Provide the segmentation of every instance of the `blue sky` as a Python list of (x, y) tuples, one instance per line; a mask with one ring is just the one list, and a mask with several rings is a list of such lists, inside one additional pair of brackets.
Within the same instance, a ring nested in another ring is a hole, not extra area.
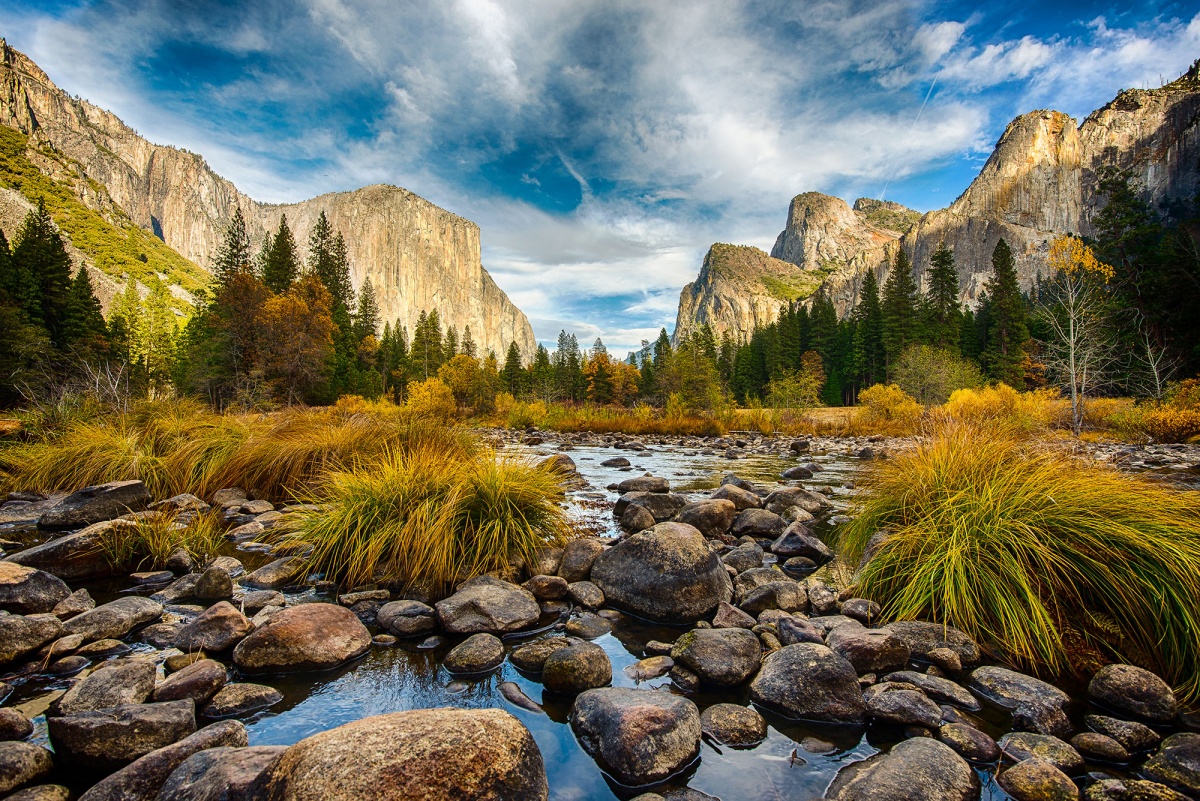
[(398, 184), (481, 225), (484, 265), (530, 318), (539, 339), (552, 344), (561, 327), (622, 353), (673, 324), (680, 288), (694, 277), (710, 243), (721, 241), (771, 248), (793, 195), (812, 189), (852, 199), (880, 194), (923, 211), (947, 205), (967, 186), (1012, 116), (1049, 107), (1083, 118), (1122, 88), (1155, 86), (1178, 75), (1200, 54), (1200, 3), (1006, 3), (696, 0), (673, 3), (617, 0), (444, 0), (435, 4), (373, 0), (261, 0), (225, 3), (190, 0), (87, 2), (8, 0), (0, 7), (0, 35), (35, 59), (61, 87), (113, 111), (150, 140), (199, 152), (220, 173), (259, 200), (285, 202), (378, 182)]

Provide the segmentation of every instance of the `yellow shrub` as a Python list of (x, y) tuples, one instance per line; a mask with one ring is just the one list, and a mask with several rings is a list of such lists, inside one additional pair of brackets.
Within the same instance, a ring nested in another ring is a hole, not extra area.
[(1114, 424), (1125, 437), (1133, 439), (1147, 439), (1159, 443), (1177, 443), (1186, 442), (1200, 435), (1200, 409), (1180, 408), (1170, 404), (1146, 403), (1114, 416)]
[(1046, 428), (1057, 418), (1063, 405), (1055, 389), (1042, 389), (1031, 392), (1019, 392), (1006, 384), (1001, 383), (978, 389), (962, 389), (955, 391), (941, 408), (942, 413), (952, 420), (960, 422), (999, 423), (1024, 431), (1032, 431)]
[(424, 381), (410, 385), (408, 389), (408, 398), (404, 408), (415, 416), (446, 420), (454, 418), (457, 410), (457, 406), (452, 392), (448, 386), (437, 378), (429, 378)]
[(877, 384), (860, 392), (858, 396), (859, 405), (863, 408), (864, 421), (873, 425), (886, 424), (892, 427), (911, 428), (917, 424), (924, 410), (920, 404), (896, 384)]

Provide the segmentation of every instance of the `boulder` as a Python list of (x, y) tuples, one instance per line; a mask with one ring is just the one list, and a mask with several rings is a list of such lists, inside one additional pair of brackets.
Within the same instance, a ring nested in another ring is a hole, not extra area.
[(632, 492), (670, 493), (670, 483), (666, 478), (650, 476), (641, 476), (624, 479), (618, 485), (617, 490), (621, 495)]
[(63, 630), (69, 634), (82, 634), (87, 641), (105, 639), (121, 639), (138, 627), (162, 618), (163, 605), (149, 599), (138, 596), (126, 596), (100, 606), (71, 618), (63, 624)]
[(210, 653), (221, 652), (230, 649), (255, 629), (251, 621), (227, 601), (220, 601), (183, 626), (177, 631), (174, 641), (175, 647), (184, 652), (203, 650)]
[(10, 561), (0, 561), (0, 610), (24, 615), (52, 612), (59, 603), (71, 595), (71, 591), (62, 579), (54, 575), (38, 569)]
[(568, 647), (577, 641), (564, 637), (553, 636), (540, 639), (514, 649), (509, 655), (509, 661), (519, 669), (528, 673), (537, 674), (542, 673), (545, 661), (556, 650)]
[(971, 711), (980, 711), (980, 704), (970, 692), (954, 682), (944, 678), (914, 671), (900, 671), (889, 674), (884, 677), (885, 681), (911, 684), (917, 687), (933, 700), (939, 703), (947, 703)]
[(870, 687), (873, 692), (866, 696), (868, 715), (874, 720), (901, 726), (918, 726), (934, 730), (940, 727), (942, 715), (939, 706), (918, 690), (906, 689), (901, 685), (885, 684)]
[(1079, 775), (1084, 771), (1085, 763), (1083, 758), (1075, 748), (1068, 743), (1056, 737), (1028, 732), (1011, 732), (1001, 737), (998, 744), (1008, 759), (1019, 762), (1034, 757), (1044, 759), (1069, 776)]
[(716, 629), (732, 628), (753, 629), (756, 624), (755, 618), (738, 608), (723, 602), (718, 606), (718, 610), (712, 621), (712, 625)]
[(729, 531), (738, 512), (736, 505), (732, 501), (721, 499), (710, 499), (688, 504), (675, 517), (675, 521), (693, 526), (708, 538), (719, 538)]
[(154, 690), (156, 667), (153, 659), (131, 659), (100, 667), (74, 685), (51, 707), (56, 715), (67, 715), (133, 704), (141, 704), (149, 699)]
[(1168, 723), (1174, 720), (1178, 712), (1178, 704), (1171, 687), (1157, 675), (1139, 667), (1125, 664), (1111, 664), (1100, 669), (1093, 677), (1088, 686), (1088, 697), (1094, 703), (1124, 716), (1159, 724)]
[(269, 606), (275, 606), (282, 607), (286, 605), (286, 597), (281, 593), (274, 590), (251, 590), (243, 593), (238, 601), (238, 606), (244, 614), (252, 615)]
[(108, 537), (113, 529), (137, 527), (132, 520), (119, 519), (99, 523), (89, 526), (78, 532), (55, 538), (23, 550), (8, 557), (8, 561), (45, 571), (67, 581), (77, 581), (110, 575), (114, 570), (102, 546), (103, 540)]
[(75, 766), (88, 771), (109, 772), (118, 769), (151, 752), (181, 740), (196, 731), (193, 701), (187, 699), (171, 702), (117, 706), (111, 709), (84, 712), (49, 719), (49, 735), (57, 754)]
[(282, 700), (283, 696), (277, 689), (265, 685), (243, 682), (237, 682), (224, 685), (201, 709), (201, 716), (210, 719), (217, 719), (242, 716), (270, 707)]
[(10, 707), (2, 707), (0, 711), (0, 741), (23, 740), (33, 733), (34, 729), (32, 721), (17, 709)]
[(735, 747), (746, 747), (755, 745), (767, 737), (767, 724), (760, 714), (753, 709), (735, 704), (727, 703), (720, 703), (708, 707), (701, 715), (701, 729), (722, 744)]
[(1083, 719), (1086, 726), (1093, 731), (1103, 734), (1112, 738), (1122, 745), (1127, 751), (1134, 753), (1148, 751), (1156, 747), (1160, 742), (1162, 738), (1157, 732), (1145, 725), (1137, 722), (1125, 721), (1110, 717), (1098, 715), (1088, 715)]
[(969, 682), (970, 688), (997, 704), (1010, 709), (1028, 706), (1045, 706), (1064, 710), (1070, 703), (1070, 698), (1066, 693), (1050, 684), (1030, 676), (997, 666), (984, 666), (972, 671)]
[(601, 462), (601, 466), (613, 468), (626, 468), (631, 466), (631, 462), (625, 457), (619, 457), (621, 456), (607, 459)]
[(973, 726), (962, 723), (947, 723), (939, 727), (937, 738), (970, 762), (982, 764), (993, 763), (1000, 758), (1001, 754), (999, 747), (992, 737)]
[(1069, 744), (1086, 759), (1122, 764), (1129, 762), (1130, 756), (1128, 751), (1116, 740), (1108, 736), (1094, 732), (1082, 732), (1072, 737)]
[(0, 664), (6, 664), (26, 655), (59, 638), (64, 633), (63, 624), (58, 618), (51, 615), (35, 615), (25, 616), (10, 614), (0, 614)]
[(532, 594), (538, 601), (559, 600), (566, 598), (569, 592), (569, 583), (561, 576), (535, 575), (521, 585)]
[(584, 612), (570, 618), (565, 625), (565, 634), (586, 639), (593, 639), (611, 633), (613, 627), (609, 620), (590, 612)]
[(1116, 779), (1108, 778), (1089, 783), (1083, 796), (1086, 801), (1188, 801), (1188, 797), (1156, 782), (1133, 779)]
[(557, 575), (563, 557), (564, 549), (560, 547), (545, 546), (536, 549), (534, 564), (529, 566), (529, 570), (535, 575)]
[(80, 801), (128, 801), (132, 799), (155, 799), (170, 776), (185, 760), (207, 749), (225, 747), (245, 747), (248, 742), (247, 730), (240, 722), (226, 721), (205, 727), (176, 742), (148, 753), (94, 785), (80, 797)]
[(823, 645), (802, 643), (788, 646), (765, 657), (758, 674), (750, 684), (750, 698), (757, 703), (791, 718), (840, 723), (861, 724), (865, 717), (866, 705), (859, 687), (857, 674), (850, 662)]
[(437, 619), (435, 610), (426, 604), (413, 600), (398, 600), (386, 604), (377, 611), (377, 624), (391, 634), (398, 637), (410, 637), (425, 634), (437, 629)]
[(570, 714), (571, 726), (582, 748), (609, 774), (620, 783), (629, 787), (637, 787), (662, 781), (687, 767), (698, 756), (701, 731), (700, 714), (695, 704), (688, 699), (658, 691), (620, 688), (591, 689), (578, 696)]
[(51, 752), (41, 746), (30, 743), (10, 741), (0, 742), (0, 794), (7, 794), (46, 776), (50, 773), (53, 763)]
[(39, 519), (38, 527), (47, 530), (62, 530), (82, 527), (117, 518), (128, 513), (143, 510), (151, 500), (150, 493), (141, 480), (127, 480), (110, 482), (85, 488), (68, 495)]
[(306, 570), (306, 564), (301, 556), (291, 555), (271, 562), (242, 577), (240, 582), (243, 586), (254, 589), (278, 589), (295, 583), (304, 577)]
[(450, 651), (446, 656), (443, 663), (448, 672), (455, 674), (476, 674), (492, 670), (503, 662), (505, 654), (503, 645), (499, 638), (489, 633), (478, 633), (469, 637)]
[(95, 608), (96, 604), (87, 589), (79, 589), (72, 593), (57, 604), (50, 613), (63, 620), (64, 620)]
[(776, 582), (793, 580), (774, 566), (769, 567), (752, 568), (739, 573), (735, 581), (736, 593), (738, 597), (745, 597), (754, 590), (765, 585)]
[(612, 677), (611, 661), (602, 647), (589, 642), (580, 642), (564, 648), (557, 648), (550, 653), (543, 664), (542, 681), (548, 691), (566, 694), (576, 694), (592, 689), (606, 686), (611, 683)]
[(290, 747), (261, 776), (260, 798), (294, 801), (355, 801), (366, 798), (402, 798), (411, 801), (434, 801), (438, 799), (479, 799), (489, 801), (546, 801), (549, 792), (542, 755), (528, 730), (512, 715), (497, 709), (470, 710), (443, 708), (401, 712), (365, 718), (309, 737)]
[(1179, 733), (1166, 738), (1152, 757), (1145, 762), (1142, 769), (1142, 774), (1145, 778), (1162, 784), (1184, 794), (1200, 798), (1200, 733)]
[(756, 616), (767, 610), (780, 610), (790, 613), (808, 610), (808, 596), (803, 586), (791, 580), (785, 579), (759, 586), (745, 594), (739, 605), (747, 613)]
[(854, 763), (840, 770), (825, 796), (830, 801), (973, 801), (979, 797), (980, 790), (979, 781), (969, 764), (944, 743), (928, 738), (914, 738), (900, 743), (887, 752), (878, 754), (866, 760)]
[(210, 659), (199, 659), (170, 675), (153, 690), (154, 701), (170, 701), (191, 698), (197, 707), (201, 707), (228, 682), (227, 668), (222, 664)]
[(911, 653), (908, 645), (901, 639), (885, 629), (867, 629), (856, 621), (852, 624), (839, 626), (827, 634), (826, 642), (830, 649), (848, 660), (860, 674), (881, 673), (903, 669), (907, 663)]
[(600, 588), (590, 581), (579, 581), (568, 584), (568, 596), (570, 600), (579, 606), (589, 609), (597, 609), (603, 605), (605, 598)]
[(592, 565), (597, 556), (605, 550), (605, 546), (596, 538), (586, 537), (571, 540), (565, 547), (557, 574), (570, 583), (589, 579)]
[(733, 522), (731, 528), (732, 535), (736, 537), (750, 536), (759, 539), (767, 539), (774, 540), (781, 536), (787, 526), (784, 520), (777, 514), (766, 509), (748, 508), (738, 513)]
[[(854, 619), (867, 626), (873, 625), (879, 621), (882, 610), (880, 605), (876, 602), (860, 598), (852, 598), (843, 602), (839, 608), (839, 612), (843, 615)], [(937, 659), (937, 655), (948, 654), (958, 662), (957, 653), (948, 649), (934, 649), (926, 656), (932, 660)], [(961, 662), (959, 661), (959, 669), (961, 669)]]
[(710, 495), (710, 499), (721, 500), (728, 500), (734, 503), (737, 511), (754, 508), (760, 508), (762, 504), (761, 499), (755, 493), (731, 484), (724, 484)]
[(762, 547), (756, 543), (751, 542), (739, 546), (727, 552), (721, 557), (724, 564), (732, 568), (739, 573), (749, 570), (762, 567), (764, 554)]
[(769, 494), (764, 501), (764, 507), (779, 514), (790, 507), (798, 507), (813, 515), (817, 515), (831, 506), (828, 499), (819, 493), (800, 487), (784, 487)]
[(197, 580), (192, 592), (195, 598), (204, 601), (216, 601), (230, 598), (233, 594), (233, 583), (229, 573), (219, 567), (211, 566), (203, 572)]
[(1047, 760), (1039, 758), (1031, 758), (1020, 762), (999, 774), (997, 781), (1001, 788), (1017, 801), (1074, 801), (1079, 798), (1079, 789), (1069, 777)]
[(776, 627), (781, 645), (786, 646), (803, 643), (824, 644), (824, 638), (821, 631), (808, 621), (789, 616), (778, 620)]
[(981, 658), (979, 647), (970, 637), (961, 631), (950, 626), (922, 621), (896, 621), (882, 627), (899, 638), (909, 647), (914, 658), (928, 660), (929, 651), (940, 648), (947, 648), (957, 653), (963, 666), (968, 667), (977, 665)]
[(60, 785), (35, 785), (5, 797), (5, 801), (69, 801), (71, 793), (67, 787)]
[(623, 516), (628, 506), (632, 505), (644, 508), (652, 515), (657, 524), (671, 520), (689, 504), (687, 498), (681, 494), (635, 491), (623, 494), (614, 506), (614, 515), (619, 519)]
[(814, 536), (802, 523), (796, 522), (788, 526), (770, 546), (770, 550), (782, 560), (795, 557), (804, 557), (809, 559), (819, 566), (828, 562), (833, 558), (833, 552), (825, 543)]
[(641, 532), (654, 526), (656, 521), (652, 513), (644, 507), (632, 504), (627, 506), (619, 519), (619, 524), (622, 530), (631, 534)]
[(670, 657), (678, 664), (690, 670), (698, 676), (704, 684), (717, 687), (727, 687), (739, 685), (746, 681), (758, 670), (761, 659), (761, 647), (757, 636), (751, 631), (742, 628), (694, 629), (677, 638)]
[(255, 784), (262, 773), (286, 751), (286, 746), (257, 746), (253, 747), (222, 747), (206, 749), (187, 758), (170, 774), (157, 796), (158, 801), (251, 801)]
[(326, 603), (310, 603), (288, 608), (275, 613), (262, 625), (238, 643), (233, 652), (233, 661), (240, 670), (248, 674), (280, 673), (329, 669), (343, 664), (365, 653), (371, 645), (371, 635), (354, 614), (344, 607)]
[(484, 574), (461, 584), (453, 595), (437, 603), (435, 607), (439, 621), (445, 631), (454, 634), (470, 634), (483, 632), (498, 633), (517, 631), (536, 623), (540, 615), (540, 608), (533, 594), (518, 586)]

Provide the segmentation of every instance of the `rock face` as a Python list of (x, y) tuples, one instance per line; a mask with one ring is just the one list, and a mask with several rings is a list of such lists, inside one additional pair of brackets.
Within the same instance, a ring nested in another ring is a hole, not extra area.
[(357, 289), (369, 278), (375, 290), (382, 320), (396, 321), (412, 330), (421, 310), (438, 309), (443, 326), (469, 327), (481, 353), (492, 350), (501, 355), (515, 341), (526, 361), (532, 360), (537, 345), (529, 322), (481, 266), (479, 227), (401, 188), (383, 185), (325, 195), (295, 204), (278, 205), (255, 202), (212, 171), (198, 154), (149, 143), (109, 112), (65, 94), (28, 58), (0, 41), (0, 123), (30, 135), (30, 145), (47, 143), (78, 164), (84, 175), (107, 190), (80, 198), (101, 208), (115, 203), (137, 224), (198, 265), (209, 266), (233, 211), (241, 208), (255, 252), (265, 233), (276, 228), (285, 214), (303, 258), (307, 256), (308, 234), (322, 211), (346, 240), (353, 281)]
[(688, 699), (657, 691), (609, 688), (589, 690), (578, 697), (571, 712), (570, 723), (583, 749), (593, 757), (602, 768), (622, 784), (632, 787), (642, 786), (663, 780), (687, 766), (697, 756), (702, 728), (698, 708)]
[(417, 801), (456, 798), (495, 801), (544, 801), (549, 793), (542, 756), (529, 731), (510, 714), (497, 709), (475, 710), (443, 708), (394, 713), (365, 718), (307, 738), (292, 746), (262, 774), (262, 791), (255, 797), (277, 801), (347, 801), (366, 798), (402, 798)]
[(722, 562), (708, 547), (703, 535), (691, 526), (679, 523), (661, 523), (645, 531), (631, 536), (601, 553), (592, 565), (591, 580), (600, 588), (610, 605), (651, 621), (675, 625), (688, 624), (710, 615), (722, 601), (729, 602), (732, 596), (732, 586)]
[(852, 208), (838, 198), (811, 192), (793, 198), (785, 227), (771, 252), (772, 261), (723, 259), (724, 271), (713, 271), (707, 256), (698, 278), (681, 293), (675, 336), (708, 323), (720, 334), (749, 335), (746, 326), (759, 317), (771, 276), (783, 282), (807, 281), (819, 284), (843, 317), (855, 306), (864, 276), (873, 270), (881, 286), (900, 247), (910, 255), (918, 283), (925, 289), (930, 256), (943, 242), (954, 252), (960, 275), (960, 300), (974, 307), (991, 272), (990, 256), (1001, 237), (1011, 246), (1023, 288), (1029, 288), (1044, 267), (1050, 239), (1065, 233), (1092, 235), (1092, 218), (1105, 201), (1096, 193), (1097, 172), (1107, 165), (1130, 170), (1143, 198), (1156, 208), (1169, 200), (1191, 198), (1200, 184), (1200, 82), (1192, 74), (1156, 90), (1126, 90), (1081, 123), (1058, 111), (1034, 111), (1016, 118), (1008, 126), (977, 178), (949, 207), (922, 215), (895, 204), (859, 198)]

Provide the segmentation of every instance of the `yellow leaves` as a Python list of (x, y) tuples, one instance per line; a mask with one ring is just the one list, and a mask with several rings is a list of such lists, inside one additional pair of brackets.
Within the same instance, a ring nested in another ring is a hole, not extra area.
[(865, 416), (869, 422), (896, 422), (913, 425), (919, 420), (924, 410), (921, 405), (896, 384), (877, 384), (859, 392), (858, 402), (864, 408)]
[(1099, 261), (1090, 247), (1079, 238), (1067, 235), (1056, 238), (1051, 243), (1046, 264), (1056, 273), (1071, 275), (1080, 274), (1086, 276), (1094, 276), (1105, 283), (1112, 279), (1115, 273), (1113, 266)]

